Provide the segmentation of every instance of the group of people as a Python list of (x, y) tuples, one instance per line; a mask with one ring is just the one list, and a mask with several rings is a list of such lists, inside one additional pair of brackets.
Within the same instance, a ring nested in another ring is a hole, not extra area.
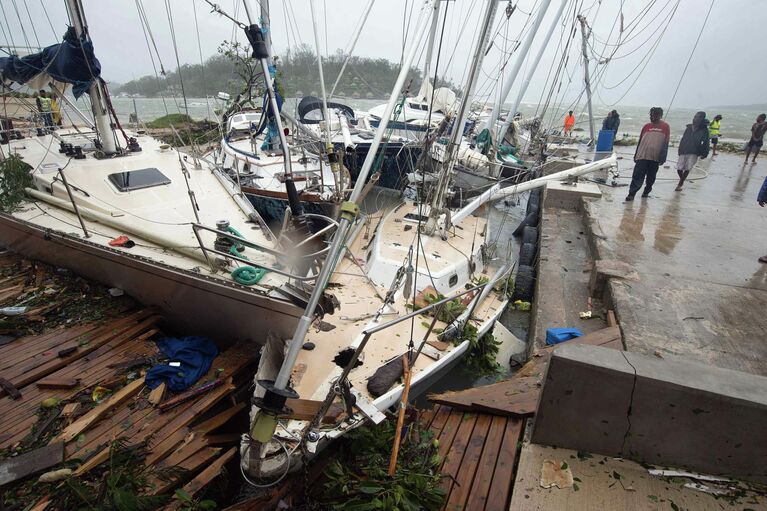
[[(602, 131), (613, 131), (616, 136), (620, 125), (620, 118), (619, 114), (616, 110), (612, 110), (607, 115), (603, 121), (602, 126)], [(567, 116), (565, 118), (563, 130), (565, 136), (572, 136), (572, 132), (576, 121), (574, 116), (573, 111), (569, 111)]]
[[(626, 201), (631, 201), (644, 183), (643, 197), (647, 197), (651, 191), (660, 165), (666, 162), (670, 133), (670, 129), (667, 123), (662, 120), (663, 111), (659, 106), (650, 109), (650, 122), (643, 127), (634, 157), (635, 165)], [(681, 191), (685, 181), (698, 159), (704, 159), (708, 156), (711, 145), (713, 147), (712, 155), (716, 155), (716, 148), (720, 134), (722, 115), (717, 115), (710, 123), (706, 118), (706, 112), (696, 112), (691, 123), (687, 125), (678, 147), (677, 173), (680, 178), (675, 191)], [(752, 164), (756, 164), (756, 159), (763, 144), (764, 137), (767, 132), (767, 114), (760, 114), (752, 126), (750, 139), (745, 145), (745, 164), (749, 158), (753, 152)]]
[(61, 126), (62, 122), (60, 107), (57, 100), (56, 96), (41, 89), (35, 96), (36, 101), (36, 105), (46, 127), (49, 128), (53, 128), (57, 126)]

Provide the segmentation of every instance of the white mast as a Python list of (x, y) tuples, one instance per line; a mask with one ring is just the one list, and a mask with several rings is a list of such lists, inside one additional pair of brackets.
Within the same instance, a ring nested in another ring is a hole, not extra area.
[[(102, 151), (107, 154), (113, 154), (117, 152), (114, 131), (113, 131), (106, 101), (107, 95), (103, 85), (100, 80), (95, 79), (90, 87), (88, 91), (91, 101), (96, 130), (102, 145)], [(80, 0), (66, 0), (67, 6), (76, 35), (79, 39), (83, 33), (87, 33), (87, 24), (81, 2)]]
[(584, 79), (587, 98), (587, 103), (589, 119), (589, 126), (590, 140), (589, 145), (593, 145), (595, 141), (595, 136), (593, 118), (591, 93), (591, 89), (589, 71), (589, 63), (587, 49), (586, 19), (583, 15), (578, 15), (578, 19), (581, 25), (582, 45), (582, 50), (584, 62)]
[(435, 186), (427, 223), (424, 232), (429, 235), (435, 232), (438, 217), (442, 212), (445, 195), (450, 179), (458, 150), (468, 116), (475, 85), (484, 58), (486, 45), (497, 9), (498, 0), (488, 0), (477, 42), (475, 47), (471, 68), (464, 87), (463, 97), (455, 119), (446, 151), (443, 168), (439, 175), (438, 181)]
[[(426, 50), (426, 54), (424, 66), (424, 77), (423, 84), (429, 84), (432, 76), (432, 58), (436, 37), (440, 7), (440, 1), (435, 1), (432, 16), (432, 20), (429, 35), (428, 44)], [(428, 91), (428, 87), (421, 86), (421, 91)], [(437, 84), (430, 84), (435, 87)], [(427, 98), (428, 101), (431, 98)]]
[(498, 134), (498, 146), (502, 140), (509, 126), (517, 112), (520, 104), (541, 59), (545, 51), (562, 14), (569, 0), (561, 0), (559, 8), (540, 47), (539, 51), (530, 67), (528, 72), (521, 86), (512, 108), (502, 126)]
[(536, 17), (521, 48), (518, 50), (518, 54), (514, 66), (510, 72), (505, 82), (501, 93), (496, 103), (494, 103), (492, 112), (485, 125), (485, 128), (493, 132), (502, 106), (509, 94), (512, 86), (523, 64), (535, 36), (535, 34), (542, 21), (551, 0), (542, 0)]
[(332, 121), (329, 114), (322, 61), (319, 33), (315, 11), (315, 0), (310, 0), (310, 6), (317, 58), (317, 62), (319, 75), (323, 113), (323, 117), (325, 124), (325, 134), (326, 150), (336, 186), (338, 197), (342, 197), (343, 193), (343, 189), (342, 176), (336, 155), (334, 153), (330, 134)]
[(360, 197), (370, 171), (377, 156), (377, 152), (396, 104), (418, 49), (422, 42), (431, 9), (428, 5), (422, 10), (415, 30), (416, 36), (403, 63), (386, 108), (365, 159), (350, 197), (341, 207), (341, 216), (324, 264), (316, 280), (314, 289), (290, 343), (288, 352), (274, 384), (276, 390), (286, 389), (297, 356), (303, 345), (305, 336), (314, 318), (316, 308), (341, 254), (350, 226), (355, 219), (359, 208), (356, 202)]
[(265, 39), (270, 61), (273, 57), (272, 36), (270, 18), (270, 13), (269, 0), (259, 0), (260, 12), (260, 21), (261, 27), (265, 29)]

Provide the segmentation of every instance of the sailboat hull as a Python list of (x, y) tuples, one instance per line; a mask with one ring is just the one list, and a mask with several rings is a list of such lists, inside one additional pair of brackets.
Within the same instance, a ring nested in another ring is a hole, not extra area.
[[(266, 222), (273, 225), (282, 223), (286, 210), (289, 206), (286, 194), (263, 191), (253, 192), (249, 192), (247, 188), (243, 186), (243, 191), (250, 202)], [(306, 213), (321, 215), (331, 218), (336, 218), (338, 211), (338, 204), (330, 201), (319, 201), (307, 200), (305, 196), (302, 196), (302, 204)]]
[(44, 228), (6, 214), (0, 214), (0, 242), (10, 249), (27, 257), (71, 270), (80, 275), (120, 289), (145, 305), (157, 306), (169, 324), (179, 334), (205, 335), (217, 341), (221, 347), (240, 342), (263, 343), (269, 330), (288, 338), (293, 331), (302, 311), (287, 300), (269, 297), (250, 288), (172, 267), (129, 253), (125, 250), (102, 246), (74, 236)]

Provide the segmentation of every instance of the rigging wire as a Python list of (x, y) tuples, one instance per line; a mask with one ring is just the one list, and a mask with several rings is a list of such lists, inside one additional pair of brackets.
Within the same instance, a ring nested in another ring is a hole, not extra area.
[(11, 46), (16, 49), (16, 44), (11, 30), (7, 14), (4, 5), (2, 1), (0, 1), (0, 10), (2, 11), (3, 15), (8, 31), (8, 35), (10, 39)]
[(43, 11), (54, 36), (54, 40), (57, 41), (59, 37), (54, 27), (48, 14), (48, 12), (43, 2), (43, 0), (40, 0), (40, 4)]
[(18, 19), (20, 28), (28, 49), (31, 49), (31, 45), (29, 40), (20, 15), (17, 4), (16, 0), (12, 0), (13, 7)]
[[(161, 82), (150, 43), (151, 32), (148, 33), (148, 24), (142, 11), (143, 7), (140, 0), (135, 0), (135, 4), (137, 8), (141, 25), (154, 73), (160, 87)], [(159, 93), (161, 98), (166, 115), (169, 115), (168, 107), (163, 93)], [(165, 74), (162, 66), (162, 62), (160, 60), (160, 68), (163, 75)], [(154, 39), (152, 37), (152, 43), (154, 43)], [(159, 59), (159, 53), (158, 55), (158, 61)]]
[(38, 48), (42, 48), (40, 41), (37, 34), (35, 26), (30, 13), (29, 8), (27, 1), (28, 0), (23, 0), (24, 5), (27, 15), (29, 19), (33, 34), (37, 43)]
[(183, 99), (184, 107), (187, 116), (189, 116), (188, 104), (183, 81), (183, 75), (179, 57), (177, 44), (172, 16), (172, 12), (169, 0), (165, 0), (165, 4), (173, 45), (177, 66), (177, 70)]
[(666, 116), (671, 110), (671, 107), (676, 97), (678, 91), (692, 59), (701, 37), (705, 28), (715, 1), (711, 0), (707, 13), (693, 47), (677, 84), (670, 102), (666, 112)]
[[(418, 202), (418, 223), (416, 229), (416, 238), (415, 267), (413, 281), (413, 288), (411, 293), (413, 309), (416, 309), (418, 271), (421, 251), (423, 250), (424, 254), (423, 260), (426, 265), (427, 273), (435, 289), (433, 280), (423, 246), (421, 237), (422, 231), (422, 227), (424, 200)], [(434, 69), (434, 82), (435, 86), (432, 90), (427, 118), (427, 126), (431, 125), (436, 86), (438, 75), (447, 18), (450, 3), (446, 2), (437, 50)], [(415, 317), (411, 318), (410, 339), (409, 346), (413, 345)], [(425, 170), (422, 174), (421, 190), (425, 189), (426, 179), (426, 174)]]

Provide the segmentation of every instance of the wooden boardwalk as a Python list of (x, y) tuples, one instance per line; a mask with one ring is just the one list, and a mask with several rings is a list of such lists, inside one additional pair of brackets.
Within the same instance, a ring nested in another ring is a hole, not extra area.
[(440, 468), (444, 476), (443, 484), (446, 494), (445, 510), (506, 511), (509, 507), (517, 457), (517, 447), (523, 432), (524, 420), (481, 413), (465, 412), (442, 405), (438, 405), (425, 417), (426, 423), (439, 442), (438, 452), (442, 462)]

